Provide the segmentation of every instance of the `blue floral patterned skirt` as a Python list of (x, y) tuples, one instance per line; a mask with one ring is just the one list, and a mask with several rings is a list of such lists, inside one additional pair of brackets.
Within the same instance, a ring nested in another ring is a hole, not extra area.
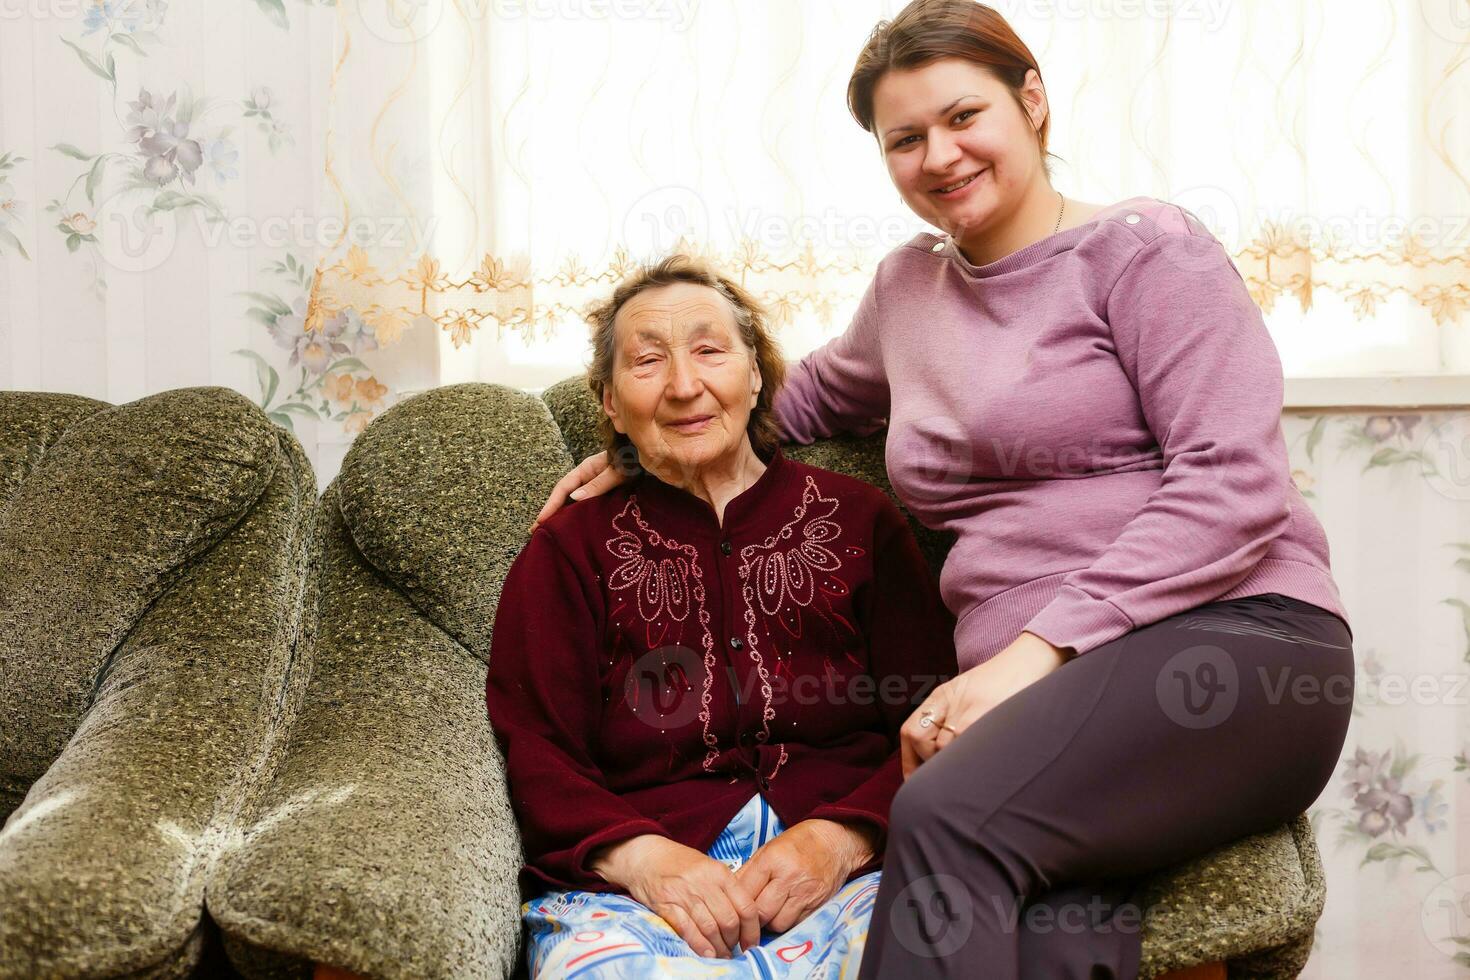
[[(604, 978), (622, 980), (674, 977), (828, 980), (856, 978), (881, 873), (876, 871), (847, 882), (828, 902), (784, 934), (763, 933), (760, 945), (727, 959), (701, 957), (660, 917), (628, 896), (580, 891), (549, 892), (523, 904), (522, 912), (529, 931), (528, 965), (534, 978)], [(760, 847), (785, 829), (774, 812), (760, 795), (752, 797), (721, 834), (706, 854), (736, 870)]]

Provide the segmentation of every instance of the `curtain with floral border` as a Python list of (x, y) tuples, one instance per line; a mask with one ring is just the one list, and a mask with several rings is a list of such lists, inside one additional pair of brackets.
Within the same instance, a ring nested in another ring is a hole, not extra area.
[[(873, 24), (902, 5), (884, 0), (821, 0), (799, 4), (631, 0), (615, 3), (430, 0), (409, 4), (342, 0), (329, 116), (330, 199), (347, 231), (320, 260), (312, 317), (354, 311), (386, 338), (414, 328), (439, 334), (441, 380), (482, 379), (538, 386), (577, 370), (586, 354), (581, 310), (639, 262), (681, 248), (710, 258), (768, 303), (794, 357), (841, 330), (879, 257), (922, 228), (889, 184), (876, 143), (847, 116), (843, 95), (854, 57)], [(1050, 93), (1057, 185), (1073, 197), (1102, 204), (1147, 193), (1188, 207), (1225, 242), (1271, 326), (1290, 374), (1470, 372), (1470, 185), (1466, 63), (1470, 58), (1470, 4), (1465, 0), (1384, 0), (1335, 18), (1320, 2), (1274, 5), (1205, 0), (1134, 3), (1011, 0), (997, 5), (1037, 54)], [(387, 244), (350, 233), (356, 215), (369, 232), (385, 212), (408, 219), (417, 234)]]

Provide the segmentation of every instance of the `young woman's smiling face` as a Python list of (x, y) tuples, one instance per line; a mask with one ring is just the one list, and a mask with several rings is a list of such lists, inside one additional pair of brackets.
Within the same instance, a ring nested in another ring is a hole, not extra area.
[(983, 67), (964, 59), (946, 58), (912, 69), (887, 71), (873, 88), (873, 123), (890, 177), (907, 204), (919, 217), (962, 241), (1007, 220), (1044, 169), (1036, 130), (1045, 116), (1045, 96), (1035, 71), (1029, 72), (1022, 96), (1028, 103), (1027, 111), (1018, 105), (1009, 88)]

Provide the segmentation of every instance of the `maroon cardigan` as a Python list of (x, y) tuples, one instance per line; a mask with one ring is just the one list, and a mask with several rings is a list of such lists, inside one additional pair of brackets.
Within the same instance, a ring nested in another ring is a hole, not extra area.
[[(520, 882), (527, 893), (550, 889), (617, 890), (588, 867), (589, 854), (601, 846), (652, 832), (704, 851), (753, 794), (762, 793), (787, 827), (809, 817), (863, 823), (886, 834), (888, 806), (902, 781), (896, 736), (902, 723), (939, 680), (955, 675), (954, 624), (905, 520), (883, 492), (860, 480), (788, 459), (777, 448), (759, 479), (726, 505), (723, 528), (708, 502), (645, 473), (605, 494), (566, 506), (535, 531), (507, 574), (493, 630), (486, 694), (490, 721), (506, 757), (510, 792), (527, 856)], [(880, 866), (877, 857), (854, 876)]]

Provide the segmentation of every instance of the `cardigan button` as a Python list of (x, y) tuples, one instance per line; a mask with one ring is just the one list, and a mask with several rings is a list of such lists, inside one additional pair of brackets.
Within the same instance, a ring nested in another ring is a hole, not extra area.
[(720, 542), (720, 549), (722, 553), (727, 556), (732, 553), (732, 544), (728, 539)]
[(752, 734), (746, 731), (739, 736), (739, 743), (742, 747), (749, 748), (754, 745), (754, 738)]
[(730, 638), (729, 642), (732, 649), (739, 650), (743, 648), (743, 642), (738, 635)]

